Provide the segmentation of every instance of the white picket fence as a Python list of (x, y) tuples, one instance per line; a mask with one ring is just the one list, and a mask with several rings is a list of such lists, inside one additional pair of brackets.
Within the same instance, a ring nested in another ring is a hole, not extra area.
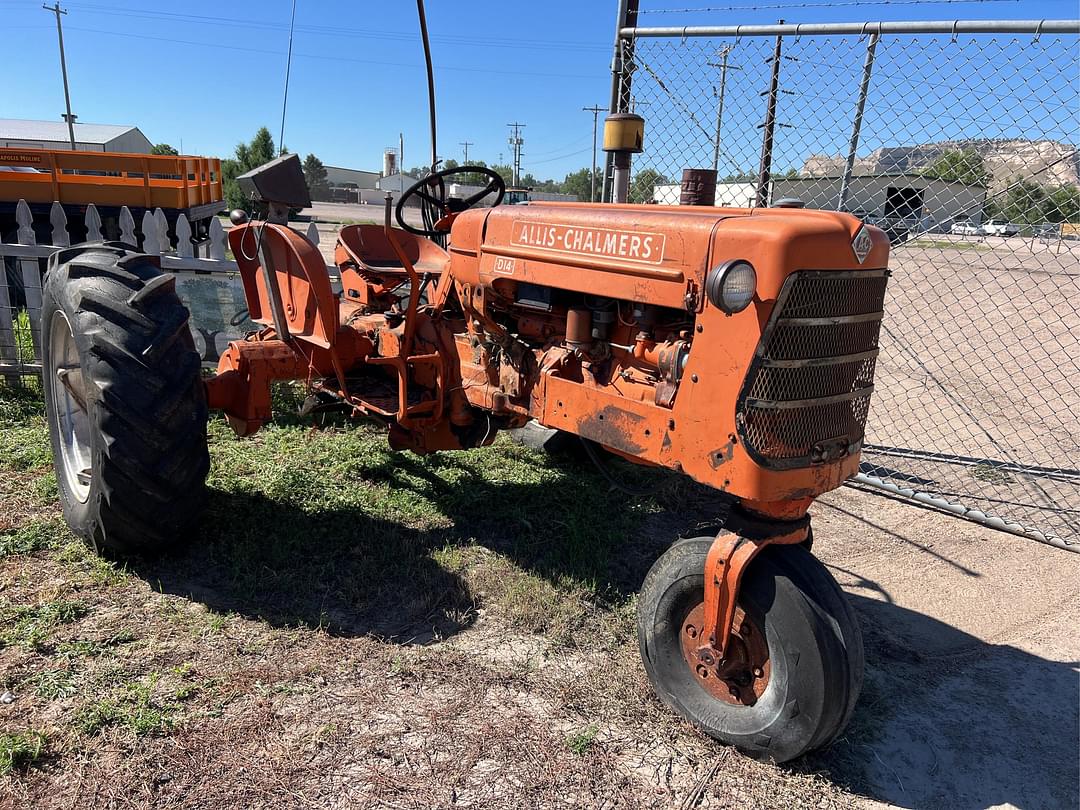
[[(62, 206), (54, 201), (50, 213), (51, 240), (49, 244), (37, 244), (31, 210), (25, 201), (20, 200), (16, 210), (17, 231), (15, 243), (0, 242), (0, 259), (15, 258), (15, 276), (23, 291), (25, 302), (20, 304), (10, 288), (7, 270), (0, 272), (0, 376), (13, 384), (22, 376), (39, 374), (41, 370), (40, 316), (42, 303), (42, 276), (39, 260), (71, 245), (68, 218)], [(123, 206), (119, 219), (120, 241), (140, 248), (142, 252), (160, 257), (162, 269), (186, 276), (204, 277), (211, 275), (237, 280), (238, 268), (236, 262), (226, 257), (226, 231), (218, 217), (210, 219), (208, 242), (200, 245), (191, 243), (192, 228), (185, 214), (180, 215), (175, 225), (176, 247), (171, 247), (166, 216), (161, 209), (145, 212), (138, 234), (130, 210)], [(104, 240), (101, 218), (95, 206), (89, 204), (85, 213), (86, 241)], [(320, 234), (313, 221), (307, 226), (306, 237), (317, 246)], [(197, 334), (201, 313), (189, 304), (192, 311), (192, 330)]]

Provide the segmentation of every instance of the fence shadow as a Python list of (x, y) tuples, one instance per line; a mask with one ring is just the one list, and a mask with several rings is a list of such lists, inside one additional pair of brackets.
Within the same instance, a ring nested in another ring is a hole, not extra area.
[[(863, 692), (848, 730), (835, 744), (795, 767), (813, 770), (863, 795), (903, 807), (979, 810), (993, 806), (1013, 806), (1027, 810), (1068, 807), (1075, 802), (1080, 746), (1076, 717), (1080, 694), (1075, 662), (1056, 662), (1008, 645), (989, 643), (931, 617), (886, 601), (848, 594), (860, 617), (867, 648), (867, 669)], [(942, 654), (923, 654), (923, 647), (949, 650)]]

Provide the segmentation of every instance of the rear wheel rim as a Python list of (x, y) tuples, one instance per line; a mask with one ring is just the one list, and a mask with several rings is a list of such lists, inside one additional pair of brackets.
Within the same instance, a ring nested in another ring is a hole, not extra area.
[(52, 408), (61, 459), (58, 467), (67, 488), (80, 503), (85, 503), (89, 496), (92, 465), (90, 442), (91, 425), (88, 410), (85, 381), (72, 329), (64, 312), (58, 311), (53, 314), (50, 327), (48, 370), (52, 377)]

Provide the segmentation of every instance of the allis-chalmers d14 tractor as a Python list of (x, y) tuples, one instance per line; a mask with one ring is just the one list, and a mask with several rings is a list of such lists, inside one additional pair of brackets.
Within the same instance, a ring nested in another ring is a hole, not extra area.
[[(530, 420), (582, 437), (627, 460), (677, 471), (722, 492), (729, 504), (718, 535), (679, 540), (652, 566), (638, 598), (638, 628), (643, 664), (660, 698), (704, 731), (755, 756), (784, 761), (827, 743), (845, 727), (861, 687), (863, 655), (858, 623), (835, 580), (811, 553), (808, 509), (815, 497), (840, 485), (858, 466), (874, 372), (887, 271), (888, 239), (850, 215), (788, 207), (747, 209), (551, 203), (499, 207), (504, 181), (490, 169), (464, 167), (431, 174), (398, 199), (395, 229), (388, 200), (383, 225), (346, 226), (335, 248), (341, 291), (336, 291), (317, 248), (285, 224), (287, 209), (308, 203), (297, 159), (280, 158), (241, 179), (269, 210), (260, 222), (235, 211), (230, 238), (257, 331), (229, 345), (214, 377), (203, 379), (184, 308), (156, 259), (114, 242), (61, 250), (50, 262), (42, 316), (49, 421), (65, 518), (74, 530), (101, 551), (145, 554), (194, 532), (206, 491), (208, 409), (221, 410), (239, 436), (249, 436), (271, 418), (271, 385), (278, 380), (302, 380), (310, 394), (305, 408), (334, 408), (385, 424), (392, 447), (419, 453), (480, 447)], [(447, 180), (459, 173), (486, 174), (489, 185), (469, 200), (446, 199)], [(426, 227), (408, 225), (402, 213), (419, 198)], [(489, 192), (497, 197), (494, 207), (469, 208)]]

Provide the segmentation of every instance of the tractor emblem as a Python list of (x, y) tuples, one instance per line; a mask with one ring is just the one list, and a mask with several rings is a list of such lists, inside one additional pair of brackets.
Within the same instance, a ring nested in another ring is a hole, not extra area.
[(861, 226), (852, 241), (852, 248), (855, 255), (860, 264), (862, 264), (872, 249), (872, 240), (869, 233), (865, 227)]

